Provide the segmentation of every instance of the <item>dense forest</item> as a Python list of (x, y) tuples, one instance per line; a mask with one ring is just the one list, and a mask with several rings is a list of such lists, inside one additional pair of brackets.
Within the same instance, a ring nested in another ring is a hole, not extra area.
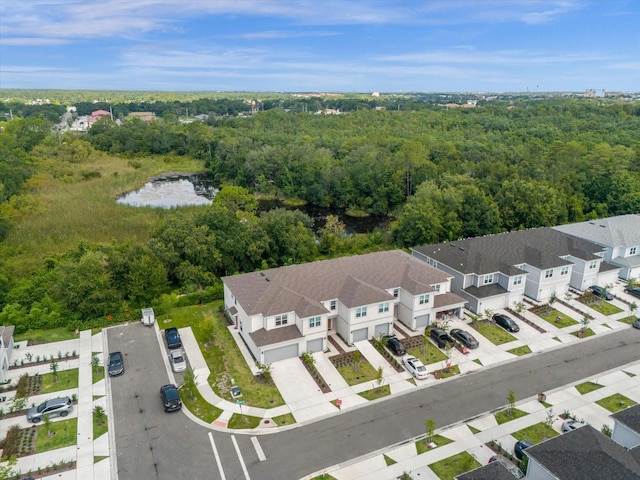
[[(323, 115), (287, 110), (277, 98), (252, 116), (235, 117), (240, 100), (203, 99), (188, 109), (214, 112), (208, 122), (181, 122), (166, 102), (156, 104), (160, 118), (149, 123), (134, 119), (118, 124), (104, 117), (85, 134), (51, 134), (52, 123), (45, 114), (0, 122), (0, 323), (16, 325), (19, 331), (41, 327), (98, 323), (128, 316), (131, 311), (151, 304), (160, 310), (170, 302), (196, 302), (221, 296), (220, 277), (228, 274), (386, 248), (403, 247), (524, 228), (558, 224), (640, 211), (640, 104), (596, 99), (566, 99), (481, 102), (474, 108), (444, 108), (423, 102), (413, 109), (373, 109), (369, 99), (356, 99), (349, 114)], [(168, 169), (182, 158), (212, 172), (222, 188), (211, 207), (172, 210), (149, 221), (146, 233), (128, 236), (126, 227), (100, 241), (80, 240), (74, 248), (46, 253), (40, 265), (19, 268), (21, 258), (29, 253), (17, 247), (16, 231), (29, 220), (35, 194), (61, 184), (68, 191), (83, 183), (115, 196), (124, 179), (160, 157)], [(280, 209), (257, 213), (256, 196), (283, 198), (391, 217), (391, 226), (366, 235), (347, 235), (337, 218), (329, 218), (325, 227), (315, 236), (311, 219), (300, 212)], [(131, 102), (113, 106), (114, 112), (155, 111), (147, 105)], [(108, 177), (96, 165), (101, 161), (115, 169)]]

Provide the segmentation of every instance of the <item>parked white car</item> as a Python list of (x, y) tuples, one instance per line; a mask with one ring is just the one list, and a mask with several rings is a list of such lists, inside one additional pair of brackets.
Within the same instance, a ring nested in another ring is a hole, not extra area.
[(169, 355), (171, 366), (173, 371), (177, 373), (182, 372), (186, 369), (186, 361), (182, 351), (180, 350), (172, 350)]
[(406, 369), (411, 373), (414, 378), (419, 379), (426, 379), (428, 376), (428, 372), (426, 368), (422, 362), (418, 358), (412, 357), (406, 357), (403, 359), (403, 363)]

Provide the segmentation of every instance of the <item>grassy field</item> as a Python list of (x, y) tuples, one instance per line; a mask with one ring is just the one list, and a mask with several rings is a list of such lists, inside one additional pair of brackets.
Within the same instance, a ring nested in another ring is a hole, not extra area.
[(597, 404), (613, 413), (623, 410), (631, 406), (636, 405), (636, 402), (621, 394), (618, 393), (597, 401), (596, 402)]
[(537, 315), (549, 323), (559, 328), (563, 328), (569, 326), (579, 323), (567, 315), (555, 309), (551, 309), (548, 313), (538, 313)]
[(409, 349), (406, 353), (410, 356), (413, 356), (420, 359), (425, 366), (440, 362), (447, 360), (447, 356), (432, 343), (428, 342), (427, 344)]
[[(23, 333), (17, 334), (13, 337), (15, 342), (19, 342), (28, 340), (30, 345), (59, 342), (62, 341), (77, 338), (74, 330), (64, 327), (58, 327), (60, 328), (45, 330), (39, 329), (29, 330)], [(68, 352), (71, 355), (74, 352)], [(61, 353), (66, 354), (66, 351)]]
[(527, 413), (523, 411), (516, 408), (512, 408), (510, 415), (508, 409), (505, 409), (495, 413), (494, 416), (496, 421), (499, 425), (507, 422), (527, 415)]
[[(82, 240), (93, 242), (109, 242), (113, 240), (135, 239), (146, 241), (151, 226), (169, 211), (161, 209), (139, 208), (118, 205), (115, 201), (118, 196), (143, 185), (151, 176), (170, 171), (193, 171), (204, 170), (200, 162), (178, 157), (152, 157), (135, 159), (135, 164), (127, 159), (96, 153), (82, 162), (74, 163), (46, 160), (37, 162), (36, 173), (26, 184), (26, 192), (20, 199), (20, 204), (5, 208), (6, 213), (15, 223), (7, 237), (0, 245), (0, 259), (4, 262), (7, 275), (22, 277), (40, 266), (45, 258), (75, 247)], [(86, 172), (99, 172), (100, 177), (84, 180)]]
[(57, 372), (57, 381), (54, 381), (53, 373), (49, 373), (41, 375), (41, 387), (40, 394), (46, 394), (69, 389), (78, 388), (78, 369), (64, 370)]

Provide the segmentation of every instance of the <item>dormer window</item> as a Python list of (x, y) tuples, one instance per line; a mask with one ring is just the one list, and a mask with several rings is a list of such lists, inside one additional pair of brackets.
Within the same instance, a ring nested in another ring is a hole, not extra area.
[(485, 275), (483, 279), (483, 284), (488, 284), (493, 283), (494, 275), (492, 274), (487, 274), (489, 275)]
[(637, 252), (637, 247), (633, 246), (635, 247), (631, 247), (629, 251), (629, 255), (635, 255)]

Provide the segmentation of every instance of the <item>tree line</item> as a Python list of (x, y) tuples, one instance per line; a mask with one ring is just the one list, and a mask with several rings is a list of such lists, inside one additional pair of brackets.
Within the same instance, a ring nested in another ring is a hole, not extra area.
[[(37, 170), (105, 152), (143, 161), (151, 155), (168, 154), (198, 158), (223, 187), (210, 208), (172, 211), (154, 226), (146, 242), (123, 241), (98, 243), (80, 242), (73, 250), (50, 256), (39, 270), (23, 278), (10, 278), (0, 267), (0, 324), (15, 324), (19, 329), (99, 323), (123, 318), (150, 304), (160, 310), (169, 303), (206, 301), (221, 296), (220, 276), (375, 250), (410, 246), (537, 226), (550, 225), (640, 211), (640, 108), (634, 104), (580, 100), (552, 100), (535, 102), (487, 103), (473, 109), (361, 110), (339, 116), (288, 113), (278, 107), (246, 118), (216, 118), (210, 123), (183, 124), (168, 116), (146, 124), (137, 119), (118, 124), (103, 118), (82, 138), (78, 134), (50, 135), (52, 123), (42, 118), (18, 118), (0, 125), (0, 241), (17, 218), (21, 193)], [(310, 218), (300, 212), (280, 209), (257, 213), (255, 194), (299, 199), (320, 206), (344, 207), (392, 217), (391, 227), (366, 235), (346, 235), (343, 225), (333, 216), (316, 236)]]

